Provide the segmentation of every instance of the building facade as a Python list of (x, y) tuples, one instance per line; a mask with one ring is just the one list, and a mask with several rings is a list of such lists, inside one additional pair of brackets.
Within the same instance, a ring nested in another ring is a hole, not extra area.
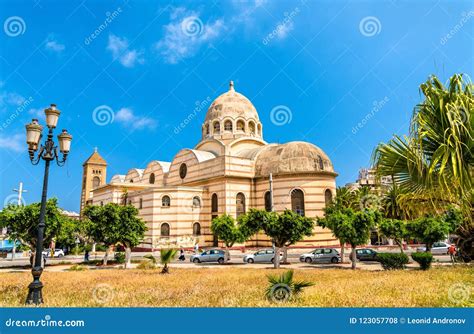
[[(145, 168), (133, 168), (123, 175), (115, 175), (106, 183), (106, 163), (96, 150), (84, 164), (83, 188), (81, 200), (81, 211), (85, 204), (101, 205), (111, 202), (133, 204), (138, 208), (140, 216), (147, 222), (146, 238), (139, 247), (147, 249), (169, 246), (191, 246), (197, 242), (202, 246), (216, 246), (220, 243), (211, 233), (210, 226), (213, 218), (225, 214), (237, 217), (251, 208), (273, 210), (279, 212), (289, 209), (312, 218), (323, 215), (323, 209), (333, 198), (336, 188), (335, 179), (337, 175), (329, 158), (320, 148), (308, 142), (291, 142), (283, 144), (269, 144), (264, 141), (263, 130), (256, 108), (246, 97), (236, 91), (231, 81), (229, 91), (219, 96), (209, 107), (202, 128), (201, 139), (193, 149), (184, 148), (177, 153), (171, 162), (151, 160)], [(315, 226), (313, 235), (301, 242), (300, 246), (326, 246), (339, 244), (330, 231)], [(244, 246), (256, 247), (272, 245), (264, 234), (254, 236)], [(270, 175), (272, 176), (273, 197), (270, 192)]]

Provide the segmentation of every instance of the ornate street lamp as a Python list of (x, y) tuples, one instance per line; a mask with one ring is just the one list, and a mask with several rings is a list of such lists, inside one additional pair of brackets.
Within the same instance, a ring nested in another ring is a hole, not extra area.
[(33, 119), (31, 123), (26, 125), (28, 150), (30, 159), (33, 165), (37, 165), (42, 158), (45, 162), (45, 168), (40, 212), (39, 223), (37, 231), (35, 258), (32, 270), (33, 282), (29, 284), (29, 292), (26, 300), (26, 304), (39, 304), (43, 303), (42, 292), (43, 283), (39, 280), (43, 270), (42, 265), (43, 240), (44, 236), (48, 181), (50, 161), (55, 160), (58, 166), (62, 166), (65, 164), (70, 148), (72, 137), (65, 129), (58, 137), (59, 150), (62, 154), (62, 159), (60, 160), (58, 155), (57, 148), (53, 140), (53, 129), (56, 127), (60, 113), (55, 104), (51, 104), (51, 106), (44, 110), (46, 115), (46, 124), (49, 130), (45, 143), (38, 148), (39, 143), (42, 137), (42, 133), (43, 127), (39, 124), (37, 119)]

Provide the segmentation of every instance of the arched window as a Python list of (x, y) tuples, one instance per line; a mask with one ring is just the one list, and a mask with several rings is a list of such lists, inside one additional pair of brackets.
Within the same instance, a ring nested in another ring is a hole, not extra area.
[(142, 209), (143, 207), (143, 200), (141, 197), (139, 200), (139, 209)]
[(199, 197), (198, 196), (194, 196), (196, 197), (193, 197), (193, 207), (201, 207), (201, 201)]
[(100, 186), (100, 178), (98, 176), (94, 176), (96, 177), (93, 177), (92, 182), (92, 188), (94, 189)]
[(321, 156), (318, 156), (318, 162), (319, 168), (320, 170), (324, 170), (324, 165), (323, 160)]
[(130, 183), (133, 183), (134, 182), (132, 178), (130, 181)]
[(197, 222), (193, 224), (193, 235), (196, 236), (200, 236), (201, 234), (201, 227), (200, 223)]
[(213, 126), (214, 132), (216, 134), (220, 133), (220, 124), (219, 122), (215, 122)]
[(228, 121), (225, 121), (224, 125), (224, 129), (225, 131), (229, 131), (232, 132), (232, 122), (230, 120), (226, 120)]
[(302, 190), (298, 189), (294, 189), (291, 193), (291, 199), (292, 211), (302, 216), (306, 215), (305, 214), (304, 199), (304, 194)]
[(250, 122), (249, 125), (249, 130), (251, 135), (255, 135), (255, 124), (254, 122)]
[(170, 235), (170, 225), (168, 223), (164, 223), (161, 225), (160, 232), (161, 237), (169, 237)]
[(245, 125), (244, 121), (240, 120), (238, 120), (237, 123), (236, 127), (237, 131), (245, 131)]
[(218, 212), (218, 198), (217, 194), (213, 194), (212, 196), (211, 203), (211, 211), (214, 212)]
[(325, 191), (325, 203), (326, 207), (330, 205), (332, 201), (332, 196), (333, 198), (331, 190), (327, 189)]
[(270, 191), (266, 191), (264, 195), (265, 209), (267, 212), (271, 212), (272, 210), (271, 195)]
[(155, 182), (155, 174), (153, 173), (151, 173), (149, 177), (149, 182), (150, 184), (154, 184)]
[(246, 209), (245, 206), (245, 195), (242, 193), (238, 193), (236, 197), (236, 207), (237, 217), (238, 217), (243, 214), (245, 214)]
[(209, 124), (206, 124), (205, 129), (206, 136), (207, 135), (211, 134), (210, 133), (210, 131)]
[(170, 207), (170, 197), (166, 195), (162, 197), (162, 207)]

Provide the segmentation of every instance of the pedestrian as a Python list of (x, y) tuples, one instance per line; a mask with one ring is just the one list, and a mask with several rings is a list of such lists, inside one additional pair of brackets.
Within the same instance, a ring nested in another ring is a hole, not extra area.
[(197, 241), (194, 247), (194, 250), (195, 254), (198, 254), (199, 249), (199, 245)]
[(455, 260), (456, 250), (456, 248), (454, 244), (452, 244), (448, 249), (448, 254), (450, 255), (451, 261), (454, 265)]
[(86, 250), (84, 256), (84, 262), (89, 262), (89, 252), (90, 251)]
[(185, 261), (185, 253), (183, 248), (180, 249), (180, 253), (179, 260), (181, 261)]

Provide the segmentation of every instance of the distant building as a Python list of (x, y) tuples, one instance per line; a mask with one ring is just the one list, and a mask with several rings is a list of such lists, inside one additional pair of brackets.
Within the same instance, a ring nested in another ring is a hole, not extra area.
[(353, 190), (355, 190), (363, 186), (367, 186), (376, 191), (382, 191), (389, 188), (392, 184), (392, 178), (389, 176), (385, 176), (377, 178), (375, 169), (369, 168), (363, 168), (359, 170), (358, 179), (352, 183), (347, 183), (345, 186)]

